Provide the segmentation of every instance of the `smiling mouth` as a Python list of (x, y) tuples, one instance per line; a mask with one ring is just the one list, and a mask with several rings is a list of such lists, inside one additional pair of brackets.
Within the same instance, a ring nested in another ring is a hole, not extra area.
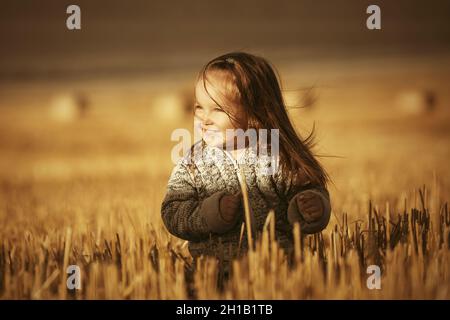
[(216, 133), (220, 132), (219, 130), (205, 129), (203, 128), (201, 129), (202, 133)]

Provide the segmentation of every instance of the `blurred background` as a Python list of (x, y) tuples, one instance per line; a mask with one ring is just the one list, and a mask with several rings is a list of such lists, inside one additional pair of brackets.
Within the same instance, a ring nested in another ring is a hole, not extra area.
[[(291, 108), (291, 115), (300, 133), (306, 135), (315, 123), (318, 144), (315, 152), (329, 171), (335, 183), (330, 191), (334, 196), (335, 211), (345, 211), (355, 205), (354, 194), (364, 203), (369, 198), (382, 201), (388, 199), (401, 200), (401, 195), (425, 184), (439, 184), (444, 195), (448, 197), (449, 159), (450, 2), (445, 0), (431, 1), (289, 1), (285, 0), (215, 1), (116, 1), (4, 0), (0, 5), (0, 177), (5, 201), (11, 197), (11, 190), (28, 186), (37, 192), (49, 184), (57, 188), (65, 186), (69, 198), (74, 182), (83, 179), (94, 182), (92, 189), (114, 185), (111, 181), (143, 185), (142, 198), (157, 218), (160, 202), (173, 164), (170, 160), (171, 149), (177, 143), (170, 140), (171, 130), (181, 127), (192, 128), (191, 112), (195, 76), (204, 63), (217, 56), (230, 51), (241, 50), (264, 56), (275, 65), (281, 77), (286, 100), (291, 107), (308, 105), (308, 108)], [(81, 30), (70, 31), (66, 27), (66, 7), (75, 3), (81, 7)], [(368, 30), (366, 9), (371, 3), (381, 7), (381, 30)], [(118, 192), (112, 197), (124, 195), (123, 190)]]
[[(433, 245), (444, 238), (444, 224), (439, 215), (450, 198), (450, 90), (450, 2), (446, 0), (427, 1), (405, 0), (376, 1), (231, 0), (225, 1), (195, 0), (109, 1), (101, 0), (1, 0), (0, 9), (0, 298), (32, 299), (59, 298), (185, 298), (182, 286), (183, 268), (174, 254), (188, 254), (184, 241), (169, 235), (162, 223), (160, 209), (172, 167), (171, 150), (180, 141), (171, 141), (171, 134), (175, 128), (193, 129), (192, 108), (195, 79), (202, 66), (211, 59), (227, 52), (240, 50), (263, 56), (273, 63), (278, 70), (291, 117), (303, 138), (315, 127), (317, 147), (313, 150), (335, 183), (328, 186), (331, 195), (332, 219), (323, 234), (336, 273), (347, 277), (321, 276), (322, 265), (316, 255), (302, 265), (304, 277), (271, 267), (273, 278), (268, 273), (266, 291), (256, 284), (253, 297), (300, 298), (448, 298), (448, 253)], [(411, 257), (413, 237), (417, 254), (416, 229), (405, 230), (410, 243), (387, 253), (383, 290), (368, 291), (356, 250), (347, 261), (335, 253), (341, 251), (331, 244), (345, 220), (356, 235), (365, 233), (369, 201), (377, 213), (388, 220), (387, 230), (399, 221), (399, 213), (422, 207), (421, 194), (432, 223), (428, 239), (421, 226), (422, 241), (430, 250)], [(66, 289), (66, 268), (69, 263), (81, 266), (84, 290), (74, 293)], [(66, 29), (67, 7), (76, 3), (81, 9), (81, 30)], [(381, 10), (381, 30), (366, 29), (367, 6), (377, 4)], [(217, 295), (209, 289), (214, 280), (208, 276), (199, 285), (205, 297), (214, 299)], [(244, 294), (226, 296), (249, 298), (245, 293), (251, 286), (245, 275), (236, 282)], [(149, 261), (164, 272), (154, 272)], [(200, 275), (211, 275), (212, 267)], [(330, 278), (340, 280), (338, 287)]]

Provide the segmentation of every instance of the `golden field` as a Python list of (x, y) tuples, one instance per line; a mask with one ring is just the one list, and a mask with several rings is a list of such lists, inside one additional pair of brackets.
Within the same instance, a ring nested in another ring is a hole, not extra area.
[[(183, 271), (189, 267), (190, 259), (184, 242), (169, 235), (160, 219), (160, 206), (172, 166), (169, 153), (176, 142), (170, 141), (170, 133), (177, 127), (190, 127), (191, 120), (188, 115), (173, 118), (147, 107), (154, 93), (145, 95), (145, 83), (137, 86), (133, 83), (85, 84), (76, 87), (88, 94), (90, 106), (85, 116), (59, 119), (50, 115), (47, 106), (53, 103), (52, 93), (67, 90), (63, 85), (2, 89), (0, 135), (0, 299), (188, 299)], [(308, 133), (315, 120), (318, 142), (316, 151), (335, 183), (329, 186), (333, 215), (327, 229), (319, 236), (309, 236), (296, 242), (296, 260), (292, 269), (272, 239), (270, 219), (256, 250), (235, 264), (234, 276), (221, 292), (216, 289), (216, 270), (214, 260), (202, 260), (193, 278), (198, 298), (260, 299), (450, 299), (450, 215), (447, 204), (450, 198), (450, 154), (449, 69), (414, 63), (415, 68), (388, 68), (384, 71), (354, 65), (345, 75), (336, 67), (314, 88), (315, 102), (312, 108), (293, 110), (291, 114), (302, 135)], [(435, 111), (405, 113), (397, 104), (414, 103), (421, 88), (431, 89), (436, 99)], [(369, 264), (379, 264), (382, 270), (381, 290), (368, 290), (366, 268)], [(81, 290), (66, 289), (67, 265), (78, 265), (81, 269)], [(295, 88), (308, 86), (309, 77), (297, 78), (290, 73), (285, 79), (286, 95)], [(169, 99), (166, 104), (177, 103)]]

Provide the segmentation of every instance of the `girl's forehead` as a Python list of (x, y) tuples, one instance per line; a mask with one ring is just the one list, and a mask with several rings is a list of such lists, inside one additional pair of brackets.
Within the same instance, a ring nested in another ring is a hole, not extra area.
[(236, 89), (235, 85), (230, 76), (223, 72), (209, 72), (204, 82), (202, 77), (197, 81), (195, 89), (195, 95), (198, 103), (207, 105), (216, 106), (214, 100), (223, 105), (227, 105), (236, 103)]

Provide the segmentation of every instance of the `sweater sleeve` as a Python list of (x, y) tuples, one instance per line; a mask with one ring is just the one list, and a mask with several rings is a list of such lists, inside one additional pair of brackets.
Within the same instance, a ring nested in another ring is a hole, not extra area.
[(182, 239), (192, 241), (200, 241), (208, 238), (211, 233), (224, 233), (234, 227), (236, 221), (228, 222), (223, 219), (219, 210), (219, 202), (225, 191), (219, 191), (200, 202), (199, 198), (193, 177), (184, 163), (180, 162), (173, 170), (169, 180), (166, 194), (161, 206), (161, 213), (164, 224), (170, 233)]
[[(331, 205), (329, 192), (326, 187), (313, 184), (303, 176), (302, 183), (294, 184), (290, 176), (284, 180), (281, 177), (281, 173), (277, 173), (276, 177), (278, 181), (282, 186), (284, 196), (288, 204), (287, 217), (290, 224), (292, 227), (296, 222), (300, 223), (301, 232), (305, 234), (310, 234), (319, 232), (326, 228), (329, 222), (331, 214)], [(306, 193), (311, 193), (320, 198), (323, 205), (323, 212), (320, 219), (312, 222), (307, 222), (298, 208), (296, 199), (300, 194), (304, 194)]]
[[(300, 224), (302, 232), (308, 234), (316, 233), (321, 231), (326, 228), (329, 222), (331, 214), (331, 206), (329, 193), (327, 189), (323, 187), (311, 187), (300, 192), (296, 194), (290, 199), (288, 209), (288, 220), (292, 226), (297, 220)], [(323, 211), (321, 216), (318, 220), (310, 222), (305, 221), (302, 214), (298, 208), (296, 199), (300, 194), (304, 194), (306, 193), (310, 193), (320, 198), (322, 202), (323, 206)]]

